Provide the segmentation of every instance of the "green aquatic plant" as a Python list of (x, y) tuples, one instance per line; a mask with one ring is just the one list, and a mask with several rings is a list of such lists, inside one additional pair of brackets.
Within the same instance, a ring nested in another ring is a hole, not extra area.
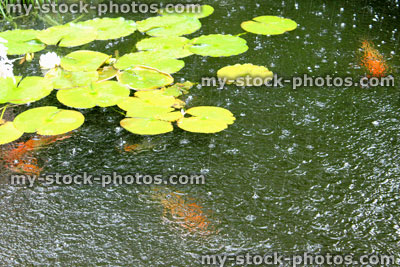
[(186, 131), (198, 133), (214, 133), (222, 131), (226, 129), (230, 125), (234, 123), (235, 119), (233, 115), (229, 110), (217, 107), (205, 106), (201, 106), (192, 108), (186, 111), (186, 114), (192, 115), (192, 117), (186, 118), (181, 118), (177, 123), (178, 127), (179, 127)]
[(189, 6), (186, 8), (185, 12), (177, 13), (176, 12), (168, 13), (167, 10), (163, 9), (159, 10), (159, 13), (164, 16), (172, 15), (179, 16), (184, 16), (198, 18), (204, 18), (209, 16), (214, 13), (214, 9), (212, 6), (208, 5), (202, 5), (200, 8), (200, 12), (194, 12), (198, 10), (197, 9), (195, 6), (194, 8)]
[(144, 66), (136, 66), (126, 70), (122, 72), (118, 73), (117, 78), (120, 83), (125, 85), (132, 89), (137, 90), (152, 90), (172, 84), (174, 82), (174, 78), (170, 74), (160, 71), (156, 69)]
[(11, 30), (0, 33), (0, 37), (8, 41), (4, 45), (8, 48), (7, 53), (9, 55), (20, 55), (37, 52), (42, 50), (45, 48), (45, 44), (37, 40), (37, 35), (40, 31), (32, 30)]
[(99, 72), (95, 71), (88, 72), (80, 71), (74, 72), (66, 71), (61, 68), (56, 68), (51, 70), (46, 73), (45, 78), (53, 84), (54, 89), (58, 89), (60, 90), (65, 89), (69, 89), (84, 86), (88, 86), (92, 83), (100, 79)]
[[(264, 80), (273, 78), (273, 73), (267, 68), (263, 66), (259, 66), (251, 64), (236, 64), (232, 66), (227, 66), (222, 68), (217, 72), (217, 76), (222, 79), (225, 79), (227, 84), (235, 83), (239, 85), (244, 85), (249, 86), (253, 85), (253, 80), (256, 78), (260, 78)], [(248, 78), (245, 80), (247, 84), (244, 84), (244, 78)]]
[(257, 34), (266, 35), (277, 35), (282, 34), (288, 31), (291, 31), (297, 28), (297, 23), (291, 19), (283, 18), (275, 16), (260, 16), (255, 18), (251, 21), (246, 21), (241, 24), (241, 26), (245, 31)]
[(42, 31), (37, 34), (37, 38), (44, 43), (48, 45), (57, 45), (63, 47), (73, 47), (78, 46), (89, 43), (93, 41), (97, 38), (97, 32), (96, 28), (89, 26), (85, 26), (81, 24), (69, 23), (64, 25), (54, 26)]
[(153, 37), (144, 39), (140, 41), (136, 44), (136, 48), (139, 50), (158, 52), (171, 58), (183, 58), (189, 56), (193, 54), (186, 46), (190, 41), (190, 40), (184, 37), (174, 36), (169, 37)]
[(57, 99), (63, 104), (70, 107), (83, 109), (92, 108), (96, 106), (103, 107), (109, 107), (115, 105), (125, 98), (129, 96), (130, 90), (126, 87), (119, 83), (115, 81), (104, 81), (106, 82), (94, 83), (89, 86), (85, 87), (80, 87), (67, 90), (61, 90), (57, 92)]
[(97, 33), (96, 40), (104, 40), (115, 39), (127, 36), (131, 34), (136, 31), (136, 23), (131, 20), (126, 20), (121, 17), (119, 18), (97, 18), (83, 22), (77, 23), (86, 27), (93, 27)]
[(171, 74), (177, 72), (182, 69), (185, 65), (184, 61), (173, 58), (165, 54), (161, 51), (146, 51), (144, 52), (140, 52), (127, 54), (118, 59), (114, 66), (118, 69), (123, 70), (129, 69), (136, 66), (141, 65), (156, 69), (162, 72), (169, 73)]
[(171, 15), (167, 16), (161, 16), (151, 17), (142, 21), (137, 22), (137, 26), (139, 31), (147, 34), (151, 36), (180, 36), (190, 34), (195, 32), (201, 28), (201, 22), (197, 18), (184, 16)]
[(2, 123), (0, 120), (0, 145), (1, 145), (12, 142), (20, 138), (24, 133), (25, 132), (20, 131), (15, 127), (13, 122), (8, 122)]
[(74, 130), (80, 127), (84, 122), (84, 116), (78, 111), (58, 109), (57, 107), (51, 106), (46, 106), (28, 110), (20, 114), (15, 118), (14, 123), (15, 128), (22, 132), (29, 133), (36, 133), (40, 135), (58, 135), (66, 133)]
[(188, 49), (195, 54), (204, 56), (219, 57), (224, 57), (236, 55), (246, 52), (248, 48), (246, 40), (236, 36), (228, 35), (216, 34), (207, 35), (201, 36), (192, 40), (188, 45)]

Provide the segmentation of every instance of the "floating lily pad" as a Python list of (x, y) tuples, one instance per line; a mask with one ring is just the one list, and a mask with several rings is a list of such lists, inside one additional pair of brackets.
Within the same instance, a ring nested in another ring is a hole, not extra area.
[(0, 37), (8, 41), (9, 42), (2, 44), (8, 48), (7, 53), (9, 55), (20, 55), (37, 52), (43, 50), (46, 45), (39, 41), (36, 37), (39, 31), (33, 30), (14, 30), (10, 31), (0, 32)]
[(229, 35), (215, 34), (210, 35), (206, 35), (193, 39), (189, 46), (189, 50), (196, 54), (204, 56), (221, 57), (231, 56), (240, 54), (246, 52), (248, 48), (246, 40), (236, 36)]
[(4, 124), (0, 124), (0, 145), (1, 145), (12, 142), (18, 139), (22, 136), (24, 132), (19, 130), (16, 128), (15, 127), (13, 122), (7, 122)]
[(187, 6), (185, 12), (178, 13), (174, 12), (170, 13), (165, 9), (162, 9), (158, 12), (161, 14), (165, 16), (169, 15), (188, 16), (188, 17), (203, 18), (209, 16), (214, 13), (214, 9), (212, 6), (208, 5), (203, 5), (198, 8), (197, 6), (191, 5), (193, 6)]
[(189, 90), (195, 85), (189, 81), (187, 81), (183, 83), (177, 83), (171, 86), (162, 89), (160, 90), (164, 91), (164, 95), (178, 97), (184, 94), (186, 94), (190, 91)]
[(131, 20), (126, 20), (121, 17), (119, 18), (97, 18), (79, 23), (80, 25), (92, 27), (97, 30), (97, 35), (96, 40), (104, 40), (115, 39), (127, 36), (133, 33), (136, 29), (136, 23)]
[(177, 124), (181, 129), (192, 132), (201, 133), (214, 133), (222, 131), (235, 121), (235, 118), (232, 113), (228, 110), (217, 107), (213, 107), (204, 106), (192, 108), (186, 111), (186, 113), (195, 116), (193, 117), (180, 119)]
[(25, 104), (37, 101), (47, 96), (52, 92), (53, 88), (52, 84), (46, 79), (42, 77), (31, 76), (24, 78), (21, 82), (22, 76), (16, 76), (15, 81), (11, 78), (0, 78), (0, 86), (2, 93), (0, 93), (0, 103), (4, 103), (8, 102), (14, 104)]
[(114, 66), (119, 69), (125, 70), (138, 65), (146, 66), (157, 69), (163, 72), (169, 73), (173, 73), (177, 72), (183, 68), (185, 64), (184, 61), (173, 58), (167, 57), (164, 53), (149, 51), (144, 52), (140, 52), (127, 54), (118, 59), (118, 60)]
[(170, 16), (161, 16), (151, 17), (145, 20), (137, 22), (138, 30), (147, 34), (151, 36), (180, 36), (193, 33), (201, 28), (201, 22), (197, 18), (184, 16), (168, 15)]
[(55, 68), (57, 69), (53, 69), (46, 73), (45, 78), (52, 82), (54, 88), (62, 90), (63, 89), (69, 89), (79, 87), (87, 86), (99, 79), (99, 75), (97, 71), (85, 72), (81, 71), (77, 72), (72, 72), (66, 71), (60, 68)]
[(84, 116), (80, 112), (76, 111), (59, 109), (57, 107), (49, 106), (45, 106), (47, 107), (42, 107), (31, 109), (20, 114), (15, 118), (14, 123), (15, 127), (20, 131), (28, 133), (34, 133), (36, 132), (40, 135), (58, 135), (66, 133), (74, 130), (80, 127), (84, 122)]
[(98, 71), (98, 80), (100, 81), (104, 81), (109, 80), (115, 78), (118, 72), (118, 70), (111, 66), (107, 66), (100, 69)]
[(104, 81), (106, 82), (97, 83), (87, 87), (82, 87), (73, 89), (65, 90), (58, 91), (57, 95), (57, 99), (63, 104), (70, 107), (83, 109), (88, 108), (92, 108), (96, 106), (105, 107), (113, 106), (122, 100), (130, 95), (130, 90), (126, 87), (117, 82), (113, 81)]
[(259, 78), (262, 79), (263, 83), (267, 80), (271, 80), (273, 77), (273, 73), (267, 68), (263, 66), (259, 66), (251, 64), (236, 64), (236, 65), (224, 67), (217, 71), (217, 76), (222, 79), (225, 79), (227, 84), (235, 83), (239, 85), (252, 86), (255, 78)]
[(130, 87), (131, 89), (140, 90), (152, 90), (163, 87), (170, 84), (174, 81), (173, 77), (167, 73), (162, 72), (155, 69), (143, 66), (137, 66), (133, 68), (120, 73), (118, 73), (117, 77), (119, 82)]
[(58, 45), (62, 47), (73, 47), (82, 45), (93, 41), (97, 38), (98, 34), (96, 28), (90, 26), (86, 26), (79, 24), (69, 23), (65, 25), (51, 27), (38, 33), (37, 38), (44, 43), (50, 45)]
[(100, 67), (102, 65), (111, 57), (103, 53), (92, 51), (85, 50), (76, 51), (71, 53), (67, 55), (61, 59), (61, 67), (68, 71), (87, 71), (85, 72), (92, 71), (97, 71)]
[(142, 135), (155, 135), (167, 133), (173, 131), (173, 127), (171, 123), (167, 121), (157, 120), (157, 119), (135, 118), (128, 118), (121, 121), (120, 125), (127, 130), (135, 134)]
[(135, 45), (138, 50), (143, 50), (159, 52), (171, 58), (183, 58), (192, 55), (193, 53), (185, 47), (189, 42), (190, 40), (184, 37), (170, 36), (172, 37), (153, 37), (144, 39), (140, 41)]
[(297, 23), (293, 20), (275, 16), (260, 16), (255, 18), (251, 21), (246, 21), (241, 24), (241, 26), (245, 31), (257, 34), (268, 35), (277, 35), (282, 34), (288, 31), (291, 31), (297, 28)]

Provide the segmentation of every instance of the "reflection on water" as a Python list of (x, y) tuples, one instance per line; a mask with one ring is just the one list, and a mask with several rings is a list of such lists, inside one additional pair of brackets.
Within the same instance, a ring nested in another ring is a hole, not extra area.
[[(205, 173), (207, 184), (200, 186), (184, 186), (163, 191), (158, 198), (151, 198), (156, 194), (151, 187), (125, 186), (103, 188), (95, 186), (36, 187), (31, 189), (7, 186), (0, 187), (0, 265), (86, 266), (90, 265), (123, 266), (199, 266), (195, 260), (202, 254), (236, 254), (244, 252), (278, 252), (289, 254), (305, 251), (310, 252), (399, 254), (400, 236), (400, 182), (399, 145), (400, 121), (400, 91), (397, 79), (395, 88), (326, 87), (280, 88), (239, 88), (232, 85), (224, 89), (196, 86), (191, 89), (189, 106), (212, 105), (229, 108), (238, 120), (226, 131), (213, 135), (199, 135), (176, 130), (149, 142), (158, 144), (136, 154), (134, 145), (146, 142), (147, 138), (133, 135), (118, 127), (122, 116), (115, 111), (99, 108), (83, 111), (86, 118), (85, 125), (71, 138), (36, 151), (35, 158), (46, 163), (43, 172), (56, 172), (64, 174), (87, 172), (97, 175), (104, 173), (180, 174)], [(188, 38), (211, 33), (241, 34), (240, 23), (260, 15), (278, 15), (295, 20), (300, 25), (295, 31), (279, 36), (242, 35), (248, 42), (250, 49), (244, 54), (227, 58), (212, 58), (196, 56), (185, 58), (186, 67), (173, 77), (198, 82), (203, 77), (214, 77), (219, 68), (238, 63), (249, 63), (266, 66), (281, 77), (291, 77), (296, 75), (335, 76), (361, 78), (366, 74), (364, 69), (355, 68), (359, 63), (360, 39), (373, 42), (397, 78), (399, 67), (399, 14), (394, 0), (391, 10), (381, 3), (366, 1), (319, 1), (295, 0), (273, 1), (225, 1), (206, 1), (217, 9), (212, 16), (202, 19), (203, 28)], [(146, 36), (136, 33), (129, 37), (109, 42), (95, 42), (82, 47), (111, 54), (118, 49), (122, 55), (131, 51), (134, 43)], [(36, 67), (16, 66), (17, 74), (40, 75)], [(23, 17), (19, 22), (31, 27), (43, 28), (46, 24)], [(56, 103), (54, 95), (33, 105), (51, 105)], [(128, 14), (127, 19), (142, 20), (145, 14)], [(195, 234), (204, 228), (213, 233), (208, 235)], [(69, 21), (80, 15), (68, 15)], [(40, 52), (31, 64), (37, 64)]]

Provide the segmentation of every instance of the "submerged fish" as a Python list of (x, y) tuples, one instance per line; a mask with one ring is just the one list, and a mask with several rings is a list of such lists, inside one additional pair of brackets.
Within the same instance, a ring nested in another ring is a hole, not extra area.
[(17, 143), (15, 147), (10, 150), (6, 150), (1, 152), (2, 159), (6, 168), (14, 172), (21, 173), (31, 174), (39, 176), (43, 168), (39, 167), (36, 158), (34, 158), (31, 152), (45, 147), (46, 146), (55, 142), (63, 140), (71, 137), (71, 135), (62, 135), (60, 136), (54, 136), (44, 137), (42, 136), (38, 137), (34, 137), (29, 140), (25, 142)]
[(168, 222), (176, 224), (192, 233), (203, 235), (209, 235), (213, 233), (213, 227), (209, 219), (209, 215), (205, 212), (203, 207), (197, 204), (194, 199), (190, 199), (182, 193), (173, 192), (167, 193), (156, 194), (156, 199), (158, 199), (163, 207), (163, 219)]
[(363, 53), (361, 61), (361, 65), (365, 67), (368, 72), (368, 77), (378, 77), (378, 78), (387, 76), (387, 72), (389, 71), (389, 67), (384, 58), (382, 54), (380, 54), (378, 50), (374, 48), (373, 44), (372, 43), (367, 41), (363, 41), (361, 47), (363, 51)]

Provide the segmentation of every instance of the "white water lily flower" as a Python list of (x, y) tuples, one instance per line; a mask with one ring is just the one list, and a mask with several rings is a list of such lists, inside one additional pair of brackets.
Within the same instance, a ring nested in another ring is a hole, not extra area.
[(52, 69), (60, 65), (61, 59), (55, 52), (48, 52), (48, 53), (41, 55), (40, 58), (39, 63), (41, 68), (47, 70)]
[(0, 38), (0, 76), (1, 78), (5, 78), (9, 77), (13, 78), (13, 79), (15, 83), (15, 79), (13, 71), (13, 62), (7, 58), (7, 52), (8, 48), (2, 43), (7, 43), (8, 41), (2, 38)]

